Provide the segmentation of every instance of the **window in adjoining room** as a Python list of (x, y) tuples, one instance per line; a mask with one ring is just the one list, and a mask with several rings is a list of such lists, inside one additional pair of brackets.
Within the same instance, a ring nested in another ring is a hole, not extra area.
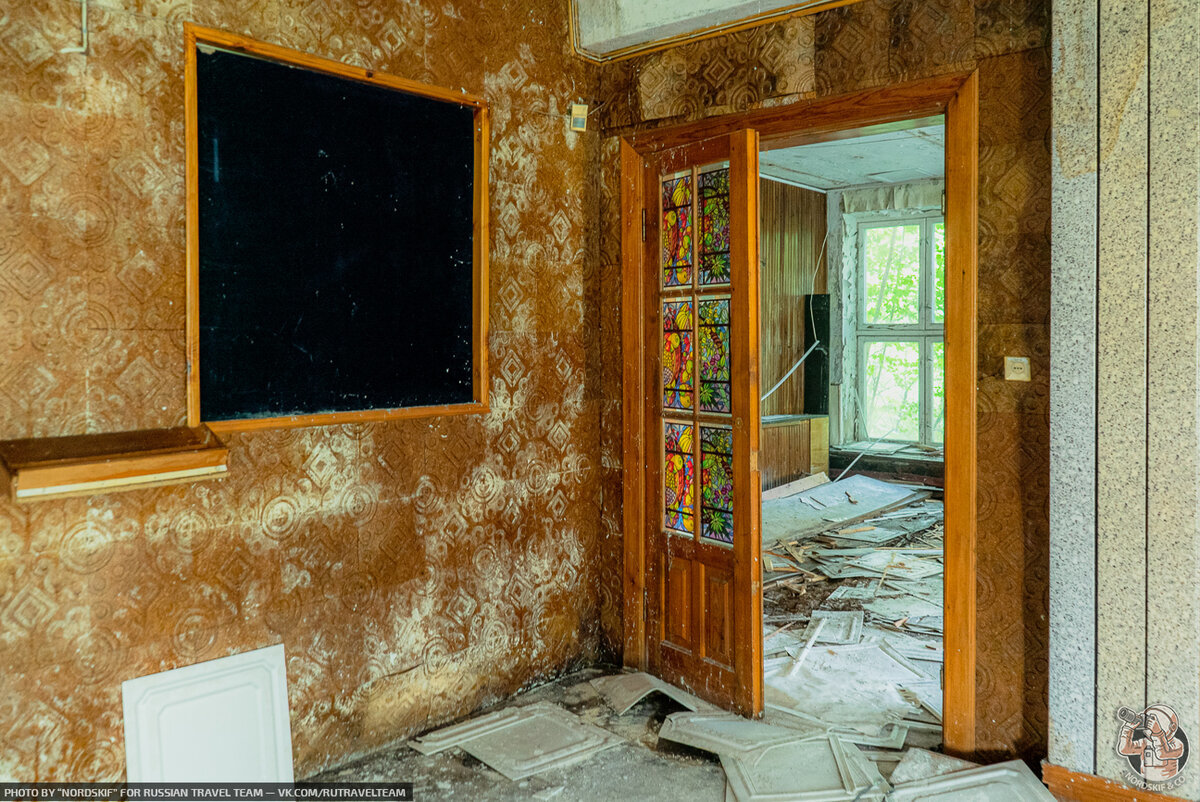
[(857, 416), (857, 436), (862, 439), (916, 442), (929, 445), (942, 444), (944, 423), (944, 372), (945, 242), (943, 217), (931, 216), (859, 222), (856, 348), (858, 359), (856, 390), (862, 415)]

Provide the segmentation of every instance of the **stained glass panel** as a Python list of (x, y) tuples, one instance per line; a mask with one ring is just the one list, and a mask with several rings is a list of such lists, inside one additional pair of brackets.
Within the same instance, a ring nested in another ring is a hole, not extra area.
[(730, 204), (729, 197), (729, 172), (728, 167), (699, 174), (699, 203), (700, 225), (699, 260), (700, 265), (699, 284), (704, 285), (728, 284), (730, 280), (729, 233)]
[(663, 318), (664, 340), (662, 362), (663, 388), (663, 404), (666, 409), (691, 410), (694, 405), (693, 395), (694, 385), (693, 300), (683, 301), (667, 302), (663, 304)]
[(730, 329), (729, 324), (730, 298), (716, 299), (701, 299), (699, 303), (700, 376), (699, 405), (701, 412), (731, 413), (730, 358)]
[(728, 428), (701, 426), (701, 537), (725, 543), (733, 543), (733, 497), (732, 430)]
[(690, 536), (695, 532), (694, 509), (694, 487), (695, 475), (693, 446), (694, 428), (691, 424), (664, 422), (664, 486), (665, 528)]
[(692, 266), (693, 262), (692, 247), (693, 236), (692, 203), (692, 175), (686, 175), (664, 180), (662, 184), (662, 263), (664, 287), (689, 286), (692, 281)]

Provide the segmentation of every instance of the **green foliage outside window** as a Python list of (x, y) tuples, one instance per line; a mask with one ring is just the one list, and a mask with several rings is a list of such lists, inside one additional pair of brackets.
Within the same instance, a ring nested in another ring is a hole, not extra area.
[[(862, 304), (860, 312), (860, 335), (869, 333), (872, 326), (911, 327), (912, 331), (893, 330), (888, 338), (882, 331), (860, 341), (863, 374), (858, 383), (867, 437), (892, 440), (942, 443), (944, 412), (944, 344), (939, 330), (944, 320), (945, 292), (945, 234), (943, 221), (906, 223), (862, 228), (859, 243), (862, 250)], [(929, 412), (927, 434), (921, 431), (922, 396), (921, 361), (926, 360)], [(922, 231), (928, 238), (929, 270), (922, 270)], [(931, 301), (924, 320), (921, 311), (923, 297)]]

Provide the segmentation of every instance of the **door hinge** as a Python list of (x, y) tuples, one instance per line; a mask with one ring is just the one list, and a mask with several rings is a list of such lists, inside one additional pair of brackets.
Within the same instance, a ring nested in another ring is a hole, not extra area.
[(647, 232), (647, 217), (646, 210), (644, 207), (641, 211), (641, 228), (642, 240), (643, 244), (646, 240)]

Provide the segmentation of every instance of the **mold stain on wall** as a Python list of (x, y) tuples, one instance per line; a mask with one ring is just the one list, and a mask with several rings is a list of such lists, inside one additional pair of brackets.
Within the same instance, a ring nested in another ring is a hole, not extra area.
[(486, 96), (492, 107), (490, 414), (230, 435), (230, 475), (221, 481), (17, 507), (0, 501), (0, 779), (119, 779), (124, 775), (120, 683), (125, 679), (281, 642), (285, 645), (296, 774), (300, 777), (479, 707), (576, 665), (612, 655), (620, 639), (619, 528), (603, 500), (619, 490), (614, 458), (601, 449), (601, 420), (612, 420), (614, 391), (601, 335), (617, 330), (616, 286), (603, 286), (597, 231), (602, 199), (594, 180), (600, 158), (600, 137), (567, 130), (567, 103), (596, 94), (597, 69), (569, 55), (566, 19), (558, 2), (403, 2), (387, 4), (269, 0), (92, 0), (90, 53), (82, 57), (56, 52), (78, 38), (77, 6), (47, 0), (23, 0), (0, 9), (0, 437), (13, 438), (176, 425), (184, 420), (183, 22), (192, 21), (393, 74)]

